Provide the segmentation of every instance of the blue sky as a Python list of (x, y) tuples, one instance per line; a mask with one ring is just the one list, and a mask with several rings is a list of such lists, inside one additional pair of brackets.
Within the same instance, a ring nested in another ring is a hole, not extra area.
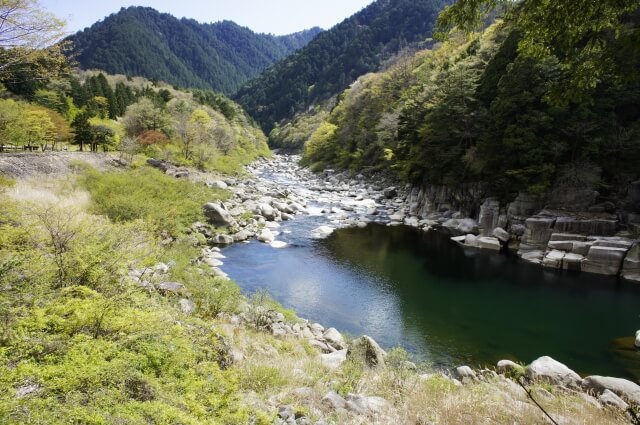
[(372, 2), (374, 0), (210, 0), (99, 0), (39, 0), (42, 6), (59, 17), (68, 21), (68, 32), (75, 32), (88, 26), (110, 14), (118, 11), (121, 7), (136, 6), (148, 6), (175, 16), (193, 18), (200, 22), (208, 23), (227, 19), (248, 27), (257, 32), (279, 34), (286, 34), (317, 26), (328, 29)]

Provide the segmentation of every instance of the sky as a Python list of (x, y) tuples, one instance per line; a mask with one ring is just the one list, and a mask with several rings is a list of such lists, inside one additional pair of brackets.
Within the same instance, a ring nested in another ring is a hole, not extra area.
[(203, 23), (208, 23), (224, 20), (231, 20), (256, 32), (280, 35), (291, 33), (316, 26), (328, 29), (374, 1), (371, 0), (204, 0), (40, 0), (41, 6), (57, 16), (66, 20), (68, 33), (74, 33), (91, 25), (112, 13), (119, 11), (121, 7), (136, 6), (148, 6), (180, 18), (184, 17), (191, 18)]

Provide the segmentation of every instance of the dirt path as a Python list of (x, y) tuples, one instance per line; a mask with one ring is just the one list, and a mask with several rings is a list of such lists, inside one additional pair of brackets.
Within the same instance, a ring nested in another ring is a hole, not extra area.
[(116, 158), (115, 154), (103, 153), (61, 152), (48, 152), (44, 153), (13, 153), (9, 154), (5, 153), (0, 154), (0, 174), (15, 178), (25, 178), (40, 175), (63, 175), (71, 172), (71, 165), (75, 162), (84, 162), (100, 170), (105, 170), (113, 168), (117, 166)]

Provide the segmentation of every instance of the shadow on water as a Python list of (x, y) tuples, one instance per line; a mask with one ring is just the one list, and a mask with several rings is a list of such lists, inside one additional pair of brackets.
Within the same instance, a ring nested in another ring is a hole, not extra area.
[(420, 358), (436, 365), (493, 364), (504, 357), (527, 363), (540, 355), (550, 355), (580, 372), (640, 378), (640, 353), (634, 351), (632, 335), (640, 328), (640, 286), (594, 275), (552, 271), (519, 261), (511, 256), (466, 249), (452, 242), (446, 235), (436, 232), (424, 233), (411, 228), (371, 225), (364, 229), (341, 229), (326, 239), (282, 250), (276, 250), (259, 243), (233, 246), (224, 251), (229, 260), (225, 270), (248, 291), (265, 286), (284, 304), (297, 310), (300, 315), (355, 335), (367, 333), (386, 346), (402, 345)]

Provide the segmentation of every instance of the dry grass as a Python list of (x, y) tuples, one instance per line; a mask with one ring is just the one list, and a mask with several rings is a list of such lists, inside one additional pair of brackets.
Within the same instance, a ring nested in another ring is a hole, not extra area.
[[(381, 396), (393, 403), (393, 409), (385, 415), (373, 417), (362, 417), (344, 411), (335, 412), (323, 405), (321, 400), (326, 393), (339, 387), (347, 372), (343, 369), (331, 371), (319, 362), (317, 353), (300, 340), (278, 338), (240, 326), (221, 325), (232, 339), (233, 346), (244, 353), (244, 361), (234, 366), (242, 378), (248, 380), (242, 387), (246, 402), (268, 411), (275, 411), (279, 406), (288, 405), (310, 417), (313, 421), (322, 419), (328, 424), (353, 425), (376, 424), (405, 424), (409, 425), (438, 424), (454, 425), (515, 424), (549, 424), (542, 411), (532, 403), (525, 392), (518, 384), (501, 376), (493, 378), (487, 382), (477, 382), (461, 386), (454, 384), (452, 380), (436, 372), (426, 380), (413, 373), (398, 384), (397, 373), (389, 369), (379, 370), (365, 368), (352, 392), (372, 396)], [(533, 388), (534, 396), (558, 423), (565, 425), (613, 425), (629, 423), (622, 412), (600, 408), (593, 398), (584, 394), (563, 392), (546, 386), (541, 390)], [(252, 382), (263, 376), (265, 385)], [(545, 391), (552, 389), (553, 395)]]

